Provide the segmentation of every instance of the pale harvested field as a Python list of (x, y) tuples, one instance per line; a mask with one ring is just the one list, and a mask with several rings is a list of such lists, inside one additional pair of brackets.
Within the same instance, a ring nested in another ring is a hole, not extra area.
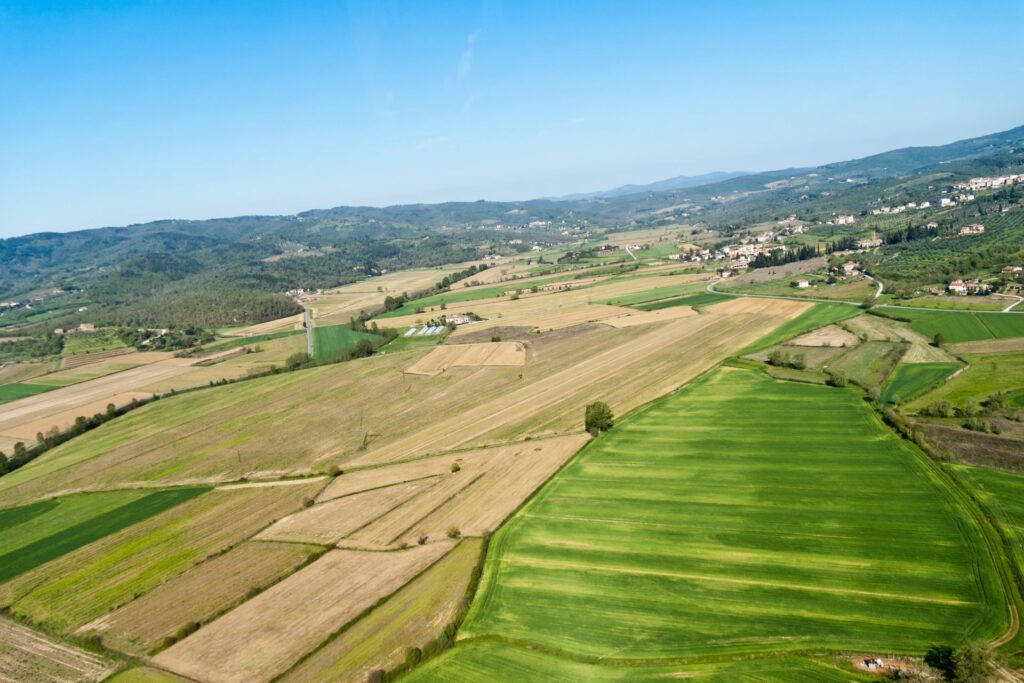
[(445, 417), (411, 435), (377, 447), (372, 443), (366, 453), (353, 459), (356, 464), (382, 463), (474, 444), (507, 440), (526, 433), (539, 434), (570, 430), (580, 427), (584, 405), (594, 400), (605, 400), (618, 415), (672, 390), (806, 309), (809, 303), (768, 299), (737, 299), (708, 307), (705, 314), (668, 322), (659, 326), (632, 328), (640, 332), (627, 347), (614, 347), (587, 357), (581, 355), (578, 363), (561, 371), (545, 375), (491, 401), (480, 401), (466, 411)]
[(437, 375), (452, 367), (491, 366), (523, 366), (527, 360), (524, 346), (517, 342), (499, 342), (497, 343), (457, 344), (437, 346), (425, 356), (418, 360), (405, 370), (406, 374)]
[[(626, 277), (610, 281), (606, 278), (580, 282), (572, 281), (552, 285), (550, 290), (542, 290), (536, 293), (525, 292), (515, 301), (511, 295), (459, 302), (449, 305), (447, 312), (474, 312), (486, 321), (463, 326), (456, 331), (456, 335), (469, 328), (478, 329), (485, 326), (505, 325), (530, 326), (543, 330), (563, 328), (584, 322), (601, 320), (634, 312), (630, 309), (591, 303), (596, 300), (606, 300), (622, 295), (693, 283), (701, 280), (701, 274), (688, 273), (684, 274)], [(423, 313), (382, 319), (382, 323), (390, 327), (403, 328), (435, 318), (442, 312), (439, 306), (431, 306)]]
[(728, 291), (733, 288), (740, 285), (793, 277), (793, 276), (820, 269), (828, 264), (825, 256), (812, 259), (805, 260), (768, 268), (761, 268), (750, 271), (741, 275), (728, 278), (717, 287), (722, 291)]
[(142, 657), (160, 645), (165, 637), (172, 636), (188, 622), (200, 623), (242, 601), (250, 589), (266, 587), (281, 577), (291, 573), (309, 559), (318, 548), (292, 543), (268, 543), (246, 542), (226, 553), (206, 561), (166, 582), (120, 609), (85, 625), (79, 631), (83, 633), (102, 633), (104, 643), (112, 648)]
[[(398, 540), (407, 533), (412, 525), (446, 503), (481, 477), (488, 463), (479, 459), (472, 459), (464, 463), (462, 471), (445, 475), (432, 480), (424, 480), (426, 484), (421, 493), (376, 519), (372, 523), (361, 528), (338, 542), (339, 547), (359, 549), (385, 549), (397, 544)], [(359, 496), (372, 496), (375, 492), (368, 492)]]
[(331, 545), (428, 488), (432, 487), (435, 481), (428, 479), (403, 483), (322, 502), (277, 521), (257, 536), (257, 540), (298, 542)]
[[(489, 267), (487, 270), (455, 283), (451, 287), (452, 290), (459, 290), (478, 285), (491, 285), (510, 280), (521, 275), (532, 268), (533, 266), (525, 264), (499, 264)], [(472, 285), (469, 283), (477, 283)]]
[(809, 347), (830, 346), (834, 347), (853, 346), (861, 342), (859, 337), (837, 325), (830, 325), (797, 337), (787, 342), (788, 345)]
[[(699, 315), (694, 309), (688, 306), (677, 306), (658, 310), (648, 311), (634, 311), (619, 317), (607, 318), (601, 322), (617, 328), (621, 328), (660, 322)], [(622, 309), (630, 312), (633, 309)]]
[(613, 232), (605, 234), (601, 241), (618, 246), (636, 243), (641, 244), (653, 244), (663, 240), (672, 243), (685, 241), (688, 230), (683, 226), (671, 226), (669, 227), (644, 229), (644, 230)]
[(362, 492), (402, 483), (439, 478), (450, 473), (452, 464), (461, 464), (476, 455), (487, 451), (474, 451), (453, 453), (345, 473), (333, 479), (318, 497), (318, 501), (322, 502)]
[(137, 367), (145, 363), (134, 362), (134, 356), (126, 355), (118, 358), (114, 358), (55, 372), (35, 379), (33, 383), (43, 384), (55, 386), (66, 386), (127, 370)]
[(12, 612), (59, 632), (69, 633), (117, 609), (203, 561), (244, 541), (272, 522), (300, 508), (303, 498), (315, 496), (321, 485), (318, 481), (305, 487), (294, 486), (226, 491), (211, 491), (22, 574), (0, 586), (0, 606), (11, 606)]
[(504, 451), (479, 478), (438, 509), (417, 523), (396, 542), (413, 543), (423, 534), (431, 539), (442, 538), (451, 527), (457, 528), (462, 535), (477, 536), (494, 531), (529, 495), (546, 481), (590, 439), (589, 434), (583, 433), (550, 439), (529, 441), (495, 450)]
[[(59, 389), (6, 404), (4, 412), (0, 414), (0, 427), (3, 431), (2, 436), (13, 438), (29, 443), (35, 443), (37, 433), (45, 432), (55, 427), (61, 430), (71, 427), (79, 416), (91, 417), (97, 413), (105, 412), (107, 405), (112, 403), (118, 407), (128, 404), (134, 399), (143, 399), (150, 398), (152, 394), (137, 391), (113, 394), (86, 402), (75, 401), (75, 407), (58, 410), (53, 410), (53, 406), (46, 405), (44, 400), (42, 407), (37, 404), (33, 406), (34, 410), (28, 413), (28, 419), (18, 420), (17, 417), (22, 414), (23, 402), (38, 398), (42, 399), (64, 389)], [(63, 400), (56, 405), (67, 405)], [(73, 390), (74, 386), (65, 389)], [(8, 410), (15, 415), (9, 415)]]
[[(464, 535), (478, 535), (495, 530), (522, 502), (589, 440), (589, 435), (583, 432), (566, 436), (526, 441), (500, 446), (456, 453), (445, 456), (380, 468), (399, 481), (413, 474), (424, 475), (432, 465), (434, 473), (416, 480), (420, 491), (339, 541), (341, 547), (378, 549), (416, 543), (424, 534), (430, 540), (444, 538), (450, 528), (455, 527)], [(338, 502), (386, 495), (389, 488), (379, 488), (331, 501)], [(460, 471), (452, 472), (450, 466), (453, 462), (459, 465)], [(438, 472), (440, 464), (448, 464), (448, 469)], [(411, 467), (421, 468), (413, 473)]]
[(0, 683), (42, 683), (97, 682), (106, 678), (118, 668), (118, 663), (97, 655), (62, 643), (7, 619), (0, 618)]
[(468, 538), (398, 592), (286, 674), (281, 680), (286, 683), (365, 683), (370, 672), (377, 669), (390, 670), (402, 661), (406, 647), (425, 648), (453, 619), (466, 592), (472, 571), (479, 557), (481, 540)]
[(395, 296), (405, 293), (413, 294), (433, 287), (448, 274), (459, 271), (482, 262), (474, 261), (435, 268), (406, 270), (392, 273), (343, 286), (320, 295), (306, 305), (312, 311), (315, 324), (324, 325), (346, 323), (361, 311), (381, 307), (387, 296)]
[(268, 680), (284, 671), (303, 655), (318, 646), (331, 634), (382, 598), (394, 592), (453, 548), (452, 542), (438, 542), (398, 552), (384, 553), (335, 550), (213, 622), (157, 656), (154, 661), (160, 666), (194, 679), (216, 683), (251, 683)]
[[(304, 337), (298, 336), (261, 343), (264, 352), (241, 355), (209, 367), (195, 366), (204, 358), (174, 358), (173, 354), (161, 352), (130, 353), (108, 360), (46, 375), (43, 382), (83, 380), (74, 384), (5, 404), (0, 412), (0, 436), (34, 443), (36, 434), (56, 427), (61, 430), (69, 428), (79, 416), (91, 416), (106, 409), (107, 404), (112, 403), (119, 407), (131, 402), (132, 398), (141, 399), (170, 391), (205, 385), (224, 379), (237, 379), (255, 371), (268, 369), (270, 365), (283, 365), (286, 358), (293, 353), (304, 349)], [(123, 369), (129, 361), (138, 367)]]
[(966, 342), (948, 345), (947, 348), (956, 353), (1006, 353), (1018, 351), (1024, 351), (1024, 337), (1012, 338)]
[(12, 383), (26, 381), (44, 374), (50, 369), (50, 363), (13, 363), (0, 364), (0, 384)]
[(0, 435), (0, 452), (4, 452), (5, 454), (9, 455), (13, 452), (14, 448), (17, 443), (24, 443), (25, 439), (20, 439), (16, 437), (12, 437)]
[(302, 313), (298, 314), (245, 327), (226, 330), (220, 334), (226, 337), (248, 337), (295, 329), (302, 329), (304, 317)]

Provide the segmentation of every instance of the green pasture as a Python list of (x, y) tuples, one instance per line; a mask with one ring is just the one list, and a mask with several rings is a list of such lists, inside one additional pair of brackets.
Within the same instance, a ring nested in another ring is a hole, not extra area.
[(207, 490), (206, 488), (194, 487), (148, 492), (134, 490), (81, 494), (0, 511), (0, 583), (193, 498)]
[(880, 396), (882, 403), (900, 403), (913, 399), (958, 370), (962, 365), (956, 361), (946, 363), (909, 363), (899, 364), (891, 374), (883, 386)]
[(672, 298), (663, 299), (639, 305), (635, 307), (647, 311), (657, 310), (679, 306), (687, 306), (698, 308), (734, 298), (734, 297), (717, 293), (704, 291), (696, 294)]
[(848, 377), (864, 387), (877, 387), (881, 385), (897, 363), (904, 350), (904, 346), (898, 343), (883, 341), (868, 341), (855, 346), (840, 357), (830, 362), (829, 368), (842, 370), (847, 373)]
[(361, 340), (368, 340), (375, 345), (382, 340), (380, 336), (364, 332), (353, 331), (348, 325), (342, 324), (323, 327), (313, 327), (313, 336), (314, 358), (317, 362), (330, 362), (339, 359), (343, 353), (351, 349)]
[(65, 356), (111, 349), (126, 348), (127, 344), (114, 333), (102, 332), (92, 333), (74, 333), (65, 335), (62, 355)]
[(952, 468), (956, 475), (967, 487), (992, 513), (1010, 542), (1014, 557), (1020, 568), (1024, 571), (1024, 475), (982, 467), (955, 464)]
[[(656, 287), (636, 293), (622, 295), (614, 298), (595, 300), (596, 303), (619, 306), (630, 306), (650, 310), (641, 305), (660, 300), (690, 295), (705, 291), (706, 284), (702, 283), (689, 283), (685, 284), (663, 287)], [(656, 278), (651, 282), (656, 284)]]
[(924, 395), (914, 402), (914, 407), (935, 400), (947, 400), (956, 405), (963, 406), (968, 400), (973, 399), (980, 401), (998, 392), (1012, 392), (1024, 388), (1024, 351), (998, 354), (963, 354), (963, 358), (968, 362), (968, 366), (963, 372)]
[(862, 312), (858, 307), (845, 304), (816, 303), (805, 312), (781, 325), (772, 332), (741, 351), (739, 355), (749, 354), (766, 349), (812, 330), (857, 316)]
[(401, 680), (413, 683), (477, 683), (482, 680), (491, 683), (520, 683), (524, 681), (585, 681), (597, 683), (661, 683), (674, 680), (696, 681), (702, 683), (771, 682), (814, 683), (846, 683), (878, 680), (839, 665), (800, 658), (768, 658), (715, 663), (665, 665), (608, 666), (597, 662), (579, 661), (540, 651), (494, 641), (469, 641), (460, 644), (416, 669)]
[(19, 382), (0, 385), (0, 403), (3, 403), (46, 392), (58, 387), (41, 384)]
[(590, 444), (493, 537), (480, 590), (461, 633), (462, 637), (498, 638), (608, 661), (815, 651), (872, 652), (920, 654), (936, 643), (992, 639), (1006, 630), (1008, 618), (1002, 587), (978, 529), (922, 457), (890, 433), (854, 391), (774, 380), (757, 371), (723, 368), (648, 406)]
[(931, 339), (937, 334), (941, 334), (945, 343), (955, 343), (980, 340), (1024, 337), (1024, 313), (975, 312), (939, 310), (929, 311), (887, 307), (879, 310), (885, 316), (909, 321), (911, 328)]

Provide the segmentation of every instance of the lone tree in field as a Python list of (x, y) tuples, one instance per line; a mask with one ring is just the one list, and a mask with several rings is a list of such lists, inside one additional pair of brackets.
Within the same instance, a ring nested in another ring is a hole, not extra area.
[(585, 429), (592, 434), (596, 436), (599, 432), (609, 430), (613, 425), (613, 413), (607, 404), (603, 402), (594, 402), (587, 405), (585, 411)]
[(944, 337), (940, 332), (934, 335), (932, 342), (932, 345), (939, 348), (943, 347), (944, 341)]

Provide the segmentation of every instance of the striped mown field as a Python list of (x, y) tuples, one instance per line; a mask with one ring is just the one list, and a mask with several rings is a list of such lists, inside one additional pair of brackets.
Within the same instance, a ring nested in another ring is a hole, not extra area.
[(493, 538), (482, 586), (460, 636), (520, 640), (587, 659), (635, 660), (792, 651), (830, 651), (922, 654), (933, 643), (993, 639), (1007, 628), (1008, 616), (1001, 587), (977, 529), (924, 460), (889, 433), (853, 391), (775, 381), (754, 371), (723, 368), (658, 401), (591, 443)]

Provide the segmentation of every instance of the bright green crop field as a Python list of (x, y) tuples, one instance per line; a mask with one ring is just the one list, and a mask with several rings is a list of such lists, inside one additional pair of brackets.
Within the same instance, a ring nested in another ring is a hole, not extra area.
[(0, 582), (5, 581), (197, 496), (209, 489), (194, 487), (152, 492), (133, 490), (80, 494), (57, 500), (50, 500), (0, 511)]
[(575, 661), (533, 650), (488, 641), (470, 641), (459, 645), (415, 670), (402, 680), (412, 683), (477, 683), (482, 680), (491, 683), (520, 683), (524, 681), (585, 681), (597, 683), (656, 683), (681, 679), (703, 683), (770, 682), (817, 683), (846, 683), (860, 681), (874, 681), (878, 679), (825, 663), (799, 658), (756, 659), (722, 663), (646, 666), (611, 666)]
[(806, 332), (859, 315), (862, 311), (856, 306), (845, 304), (816, 303), (808, 310), (778, 327), (771, 333), (762, 338), (742, 351), (737, 355), (745, 355), (769, 348)]
[(887, 430), (854, 391), (774, 380), (756, 371), (723, 367), (638, 412), (592, 442), (492, 538), (483, 582), (460, 635), (520, 641), (583, 658), (614, 660), (670, 659), (762, 653), (846, 651), (920, 654), (936, 643), (992, 639), (1006, 630), (1009, 616), (1000, 583), (978, 530), (924, 459)]
[(885, 316), (909, 320), (911, 328), (931, 339), (937, 334), (942, 334), (945, 343), (955, 343), (980, 340), (1024, 337), (1024, 313), (1016, 313), (949, 311), (937, 310), (933, 311), (887, 308), (881, 310)]
[(1024, 570), (1024, 475), (987, 468), (962, 465), (954, 465), (953, 469), (957, 475), (978, 498), (990, 509), (1008, 538), (1019, 566)]
[(9, 384), (0, 385), (0, 403), (7, 402), (49, 391), (58, 387), (39, 384), (25, 383), (13, 383)]
[(918, 408), (925, 403), (941, 399), (948, 400), (956, 405), (962, 406), (969, 398), (981, 401), (994, 394), (1001, 392), (1011, 392), (1024, 388), (1024, 351), (998, 354), (964, 354), (963, 358), (970, 364), (962, 373), (933, 389), (913, 404), (912, 408)]
[(705, 291), (692, 295), (659, 300), (648, 303), (635, 306), (641, 310), (650, 311), (679, 306), (684, 306), (699, 307), (709, 305), (734, 298), (736, 297)]
[(897, 365), (883, 386), (880, 398), (885, 403), (897, 403), (907, 401), (923, 393), (962, 367), (962, 364), (955, 362), (947, 363), (905, 363)]
[(317, 362), (328, 362), (339, 359), (344, 352), (351, 349), (361, 340), (368, 340), (375, 345), (382, 339), (380, 336), (363, 332), (354, 331), (345, 324), (322, 327), (313, 327), (314, 357)]

